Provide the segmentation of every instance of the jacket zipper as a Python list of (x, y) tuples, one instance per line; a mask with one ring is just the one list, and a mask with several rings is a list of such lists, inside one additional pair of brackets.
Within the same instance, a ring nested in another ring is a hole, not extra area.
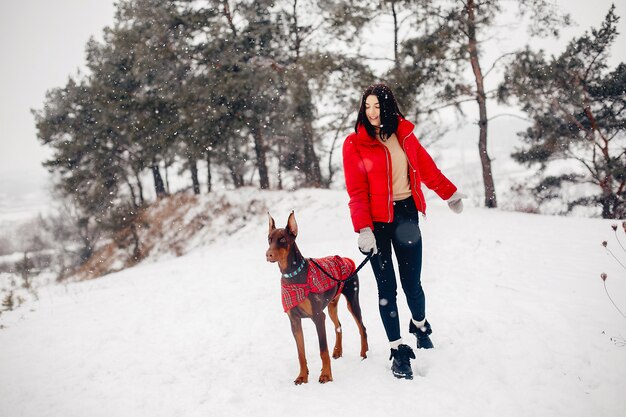
[(384, 144), (379, 144), (384, 148), (386, 156), (387, 170), (387, 178), (388, 194), (389, 198), (388, 203), (388, 223), (391, 223), (393, 219), (392, 213), (393, 201), (393, 195), (392, 188), (390, 184), (392, 180), (390, 169), (390, 157), (391, 159), (390, 152)]
[[(416, 181), (417, 183), (415, 176), (416, 171), (412, 165), (410, 161), (410, 159), (406, 152), (406, 149), (405, 144), (406, 140), (412, 133), (412, 132), (405, 136), (402, 143), (402, 147), (405, 153), (405, 155), (407, 159), (407, 161), (413, 172), (413, 176), (414, 180), (413, 188), (417, 187)], [(414, 190), (419, 199), (421, 204), (424, 211), (425, 213), (425, 205), (418, 191)]]

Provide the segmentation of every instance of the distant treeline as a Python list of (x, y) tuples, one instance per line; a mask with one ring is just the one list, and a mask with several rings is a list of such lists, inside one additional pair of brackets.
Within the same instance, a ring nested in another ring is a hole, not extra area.
[[(83, 249), (80, 259), (89, 259), (98, 238), (123, 231), (135, 235), (136, 222), (150, 195), (167, 195), (168, 169), (187, 170), (194, 193), (209, 192), (216, 186), (240, 187), (251, 184), (263, 189), (329, 186), (339, 169), (338, 158), (331, 157), (353, 125), (362, 89), (378, 79), (394, 88), (404, 113), (414, 122), (437, 131), (437, 111), (473, 101), (478, 107), (478, 140), (486, 207), (498, 207), (488, 149), (488, 102), (499, 99), (522, 107), (534, 124), (520, 135), (527, 145), (513, 156), (522, 163), (538, 165), (542, 174), (526, 188), (539, 208), (546, 201), (563, 198), (569, 209), (581, 204), (600, 207), (603, 217), (624, 217), (625, 204), (624, 121), (626, 70), (622, 63), (612, 72), (605, 64), (614, 37), (617, 18), (611, 8), (602, 27), (573, 40), (559, 58), (527, 49), (483, 63), (483, 41), (495, 32), (505, 8), (514, 7), (520, 19), (528, 18), (531, 36), (553, 36), (570, 21), (547, 0), (510, 2), (498, 1), (369, 1), (349, 2), (329, 0), (196, 1), (120, 0), (112, 27), (105, 28), (102, 42), (91, 40), (86, 46), (87, 73), (70, 77), (66, 85), (49, 91), (42, 109), (34, 111), (40, 141), (55, 152), (45, 164), (54, 176), (60, 198), (65, 200)], [(375, 57), (367, 45), (384, 30), (389, 36), (388, 55)], [(570, 200), (561, 193), (564, 183), (597, 185)], [(500, 88), (487, 92), (483, 81), (495, 67), (504, 75)], [(572, 172), (560, 170), (556, 176), (548, 168), (553, 160), (572, 159), (579, 163)], [(381, 75), (373, 70), (382, 59), (388, 69)]]

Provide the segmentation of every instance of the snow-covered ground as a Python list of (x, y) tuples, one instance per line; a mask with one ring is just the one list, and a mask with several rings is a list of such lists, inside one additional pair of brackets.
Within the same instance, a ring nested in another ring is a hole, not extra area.
[[(626, 258), (617, 246), (608, 220), (544, 216), (471, 208), (456, 216), (440, 200), (430, 199), (427, 218), (420, 218), (424, 241), (423, 282), (427, 296), (427, 315), (433, 326), (434, 350), (416, 351), (415, 380), (395, 380), (389, 369), (389, 349), (378, 313), (375, 281), (368, 265), (361, 274), (361, 302), (370, 345), (368, 359), (360, 361), (358, 332), (342, 300), (339, 311), (344, 331), (344, 357), (332, 362), (334, 381), (323, 386), (316, 382), (321, 365), (313, 322), (303, 322), (311, 382), (302, 386), (292, 385), (298, 371), (296, 349), (287, 318), (281, 307), (278, 268), (265, 261), (267, 218), (260, 214), (239, 229), (178, 258), (157, 259), (95, 280), (40, 288), (38, 300), (0, 317), (0, 415), (9, 417), (272, 416), (314, 416), (338, 414), (345, 416), (595, 416), (626, 416), (626, 321), (608, 300), (599, 274), (608, 273), (606, 284), (615, 303), (626, 312), (626, 273), (600, 245), (606, 239), (617, 257)], [(279, 226), (284, 224), (291, 209), (295, 209), (300, 233), (298, 244), (304, 255), (314, 257), (337, 254), (362, 260), (350, 222), (345, 192), (322, 190), (263, 193), (247, 189), (240, 198), (265, 199)], [(407, 331), (409, 315), (404, 299), (400, 296), (400, 314), (406, 342), (415, 345)]]

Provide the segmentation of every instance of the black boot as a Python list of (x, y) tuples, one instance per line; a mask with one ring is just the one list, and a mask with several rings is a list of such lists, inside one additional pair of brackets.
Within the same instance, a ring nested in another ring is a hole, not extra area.
[(410, 319), (409, 332), (415, 335), (417, 340), (417, 349), (430, 349), (434, 347), (429, 337), (432, 332), (431, 327), (427, 320), (425, 322), (425, 330), (419, 329), (416, 327), (412, 320)]
[(392, 363), (391, 368), (393, 375), (397, 378), (413, 379), (413, 374), (410, 363), (410, 359), (415, 359), (415, 355), (413, 351), (409, 346), (404, 344), (400, 344), (397, 349), (391, 349), (390, 359), (393, 359)]

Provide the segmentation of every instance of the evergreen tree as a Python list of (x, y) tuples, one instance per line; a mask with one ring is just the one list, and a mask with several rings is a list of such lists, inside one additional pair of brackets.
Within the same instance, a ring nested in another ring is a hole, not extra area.
[(123, 47), (135, 56), (131, 72), (141, 85), (135, 96), (138, 137), (142, 142), (141, 151), (153, 175), (155, 190), (158, 196), (166, 193), (165, 186), (160, 170), (160, 163), (165, 162), (165, 169), (175, 160), (171, 156), (170, 148), (175, 146), (177, 132), (181, 129), (178, 107), (176, 100), (177, 94), (188, 77), (190, 61), (187, 45), (187, 28), (179, 10), (179, 2), (150, 0), (127, 0), (119, 3), (116, 18), (117, 23), (112, 32), (119, 31), (128, 35), (115, 37), (118, 44), (125, 43)]
[[(330, 185), (335, 168), (332, 163), (332, 156), (338, 136), (345, 134), (353, 121), (349, 116), (354, 114), (359, 102), (359, 93), (364, 85), (374, 80), (371, 69), (356, 56), (350, 56), (338, 51), (354, 49), (351, 42), (355, 41), (357, 32), (353, 25), (357, 18), (353, 13), (359, 6), (335, 0), (311, 1), (287, 0), (281, 3), (279, 18), (282, 23), (281, 49), (286, 52), (282, 64), (285, 69), (286, 99), (288, 121), (291, 125), (291, 133), (283, 131), (290, 139), (281, 146), (282, 166), (286, 169), (298, 168), (305, 174), (303, 185), (317, 187)], [(328, 153), (328, 177), (324, 178), (321, 172), (320, 157), (324, 152)], [(329, 140), (331, 135), (335, 136), (328, 150), (323, 148), (324, 139)], [(342, 19), (346, 15), (353, 16), (351, 20)]]
[(45, 109), (34, 113), (38, 132), (38, 138), (45, 144), (54, 148), (54, 155), (43, 164), (55, 175), (57, 187), (62, 195), (70, 197), (77, 209), (76, 221), (80, 230), (84, 230), (84, 250), (81, 256), (82, 261), (88, 259), (93, 251), (99, 233), (88, 232), (90, 229), (97, 228), (105, 221), (110, 209), (114, 206), (120, 191), (119, 182), (121, 167), (114, 161), (117, 157), (114, 152), (114, 146), (103, 132), (102, 113), (98, 107), (94, 107), (92, 99), (94, 92), (87, 84), (78, 84), (71, 78), (66, 87), (52, 90), (47, 94)]
[[(507, 69), (505, 82), (500, 86), (500, 97), (504, 100), (517, 100), (533, 120), (533, 125), (519, 135), (526, 144), (512, 156), (521, 163), (539, 166), (542, 176), (535, 188), (540, 203), (559, 198), (567, 201), (569, 196), (577, 194), (582, 196), (568, 201), (567, 212), (578, 206), (600, 206), (602, 218), (625, 218), (626, 211), (626, 64), (622, 62), (611, 71), (607, 65), (607, 59), (617, 34), (616, 25), (619, 19), (612, 6), (601, 27), (571, 41), (564, 52), (558, 57), (546, 57), (543, 51), (535, 52), (528, 48), (518, 54)], [(558, 170), (551, 173), (549, 168), (564, 160), (575, 162), (564, 166), (560, 164)], [(596, 193), (586, 185), (593, 183)]]

